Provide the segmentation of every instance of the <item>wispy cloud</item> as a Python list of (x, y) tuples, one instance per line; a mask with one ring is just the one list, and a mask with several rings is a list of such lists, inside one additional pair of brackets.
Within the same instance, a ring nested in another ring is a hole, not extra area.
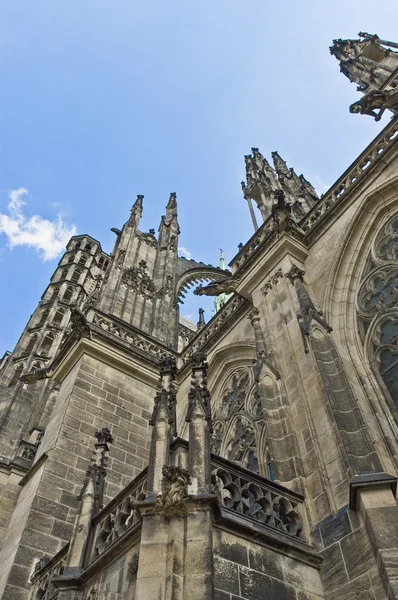
[(8, 214), (0, 213), (0, 232), (6, 235), (10, 248), (22, 245), (32, 248), (40, 253), (43, 261), (51, 260), (57, 257), (63, 250), (70, 237), (76, 233), (76, 229), (74, 225), (68, 226), (63, 222), (62, 217), (58, 214), (56, 218), (52, 222), (37, 215), (30, 217), (26, 217), (23, 213), (23, 208), (26, 204), (24, 199), (28, 194), (28, 190), (25, 188), (9, 191)]
[(190, 260), (191, 258), (191, 252), (188, 251), (185, 247), (181, 246), (182, 247), (178, 247), (178, 252), (184, 256), (185, 256), (186, 259)]

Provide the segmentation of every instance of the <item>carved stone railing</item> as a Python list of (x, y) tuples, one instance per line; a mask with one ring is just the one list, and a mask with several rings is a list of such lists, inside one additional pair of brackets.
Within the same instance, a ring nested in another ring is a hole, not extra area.
[(90, 560), (90, 564), (112, 547), (118, 540), (127, 534), (139, 529), (141, 525), (139, 515), (134, 505), (136, 501), (143, 500), (145, 496), (144, 492), (146, 484), (146, 480), (147, 470), (146, 469), (138, 476), (103, 509), (94, 519), (92, 525), (93, 528), (92, 537), (93, 542)]
[(191, 342), (184, 349), (181, 354), (184, 363), (188, 361), (191, 354), (203, 348), (209, 339), (214, 339), (214, 335), (223, 328), (230, 319), (246, 304), (246, 300), (242, 296), (235, 295), (224, 305), (201, 331), (197, 333)]
[(260, 227), (255, 233), (241, 249), (237, 255), (232, 260), (229, 264), (231, 267), (234, 273), (253, 255), (261, 244), (273, 234), (274, 230), (274, 222), (271, 215)]
[(304, 501), (302, 496), (249, 471), (233, 464), (222, 458), (216, 458), (212, 455), (212, 479), (213, 491), (218, 494), (223, 512), (232, 516), (249, 520), (261, 526), (274, 529), (294, 537), (299, 537), (302, 527), (298, 506)]
[(313, 209), (304, 217), (300, 223), (300, 227), (306, 232), (313, 228), (324, 215), (339, 201), (343, 198), (352, 187), (360, 181), (364, 175), (370, 168), (398, 139), (398, 119), (394, 119), (365, 150), (354, 163), (320, 199)]
[(130, 346), (136, 348), (153, 356), (159, 359), (164, 353), (174, 357), (174, 353), (161, 344), (160, 342), (152, 341), (147, 337), (136, 330), (130, 327), (126, 324), (106, 315), (95, 309), (90, 308), (86, 316), (89, 322), (106, 332), (118, 338)]
[(52, 582), (52, 579), (62, 574), (64, 569), (69, 545), (68, 543), (53, 557), (43, 556), (36, 564), (30, 579), (32, 586), (32, 590), (30, 600), (35, 600), (38, 598), (41, 600), (50, 600), (57, 596), (57, 591)]

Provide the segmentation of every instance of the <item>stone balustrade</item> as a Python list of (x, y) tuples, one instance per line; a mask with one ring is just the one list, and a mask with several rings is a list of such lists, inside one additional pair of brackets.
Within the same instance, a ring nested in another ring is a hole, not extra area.
[(141, 525), (140, 519), (137, 511), (134, 503), (145, 498), (145, 492), (147, 470), (146, 469), (138, 476), (119, 494), (95, 517), (92, 524), (93, 528), (91, 557), (89, 563), (94, 562), (98, 557), (102, 555), (127, 533), (130, 534), (133, 530), (138, 529)]
[(298, 507), (304, 500), (302, 496), (293, 492), (258, 475), (220, 458), (216, 458), (212, 455), (212, 490), (219, 496), (222, 512), (229, 514), (232, 518), (237, 517), (247, 519), (261, 526), (274, 529), (294, 537), (298, 537), (302, 529), (301, 520)]

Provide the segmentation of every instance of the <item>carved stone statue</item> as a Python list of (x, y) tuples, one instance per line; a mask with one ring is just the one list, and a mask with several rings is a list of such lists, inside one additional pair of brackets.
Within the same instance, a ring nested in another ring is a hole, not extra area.
[[(349, 108), (350, 112), (353, 113), (366, 114), (374, 117), (375, 121), (379, 121), (387, 108), (398, 112), (398, 89), (391, 89), (393, 90), (379, 91), (373, 91), (364, 95), (361, 99), (354, 103)], [(376, 112), (375, 109), (379, 109), (379, 112)]]
[(162, 512), (167, 516), (172, 516), (186, 513), (185, 512), (184, 502), (188, 495), (188, 485), (190, 482), (190, 477), (188, 471), (176, 466), (164, 466), (162, 470), (162, 487), (161, 494), (157, 501), (158, 510)]

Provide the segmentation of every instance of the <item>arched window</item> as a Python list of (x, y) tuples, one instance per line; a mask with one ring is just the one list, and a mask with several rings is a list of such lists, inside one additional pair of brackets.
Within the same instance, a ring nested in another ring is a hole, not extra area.
[(54, 334), (50, 333), (47, 333), (41, 345), (40, 352), (41, 355), (45, 355), (45, 356), (49, 355), (54, 341)]
[(47, 300), (45, 301), (51, 302), (56, 300), (59, 294), (60, 289), (59, 286), (52, 286), (48, 289), (47, 294)]
[(76, 250), (80, 249), (81, 245), (80, 242), (77, 242), (74, 247), (74, 250)]
[(81, 273), (82, 275), (82, 270), (80, 269), (75, 269), (73, 272), (71, 277), (71, 281), (77, 283), (79, 280)]
[(73, 254), (70, 254), (68, 258), (68, 261), (66, 262), (70, 263), (74, 262), (75, 256), (77, 255)]
[(90, 252), (91, 252), (92, 246), (91, 244), (87, 243), (84, 248), (85, 251)]
[(23, 364), (19, 364), (16, 368), (11, 379), (9, 383), (9, 387), (11, 387), (17, 384), (22, 374), (24, 366)]
[(37, 324), (38, 326), (42, 326), (46, 321), (48, 317), (49, 313), (49, 309), (47, 309), (42, 312), (39, 320)]
[(261, 405), (258, 401), (255, 391), (252, 372), (247, 368), (243, 367), (234, 370), (228, 377), (221, 390), (214, 410), (213, 433), (211, 445), (212, 452), (239, 464), (243, 467), (257, 473), (260, 471), (258, 456), (258, 441), (261, 436), (259, 421), (262, 417)]
[(398, 406), (398, 215), (395, 215), (388, 220), (377, 234), (371, 249), (359, 289), (357, 303), (360, 328), (364, 344), (371, 352), (369, 359), (376, 373), (382, 380), (394, 402)]
[(29, 339), (28, 343), (25, 349), (25, 352), (29, 354), (31, 353), (36, 343), (38, 335), (32, 335)]
[(82, 255), (79, 259), (78, 264), (81, 266), (85, 266), (87, 261), (87, 260), (86, 256)]
[(74, 290), (75, 289), (71, 286), (68, 286), (65, 291), (63, 297), (63, 301), (66, 302), (70, 302), (73, 296)]
[(68, 269), (66, 268), (64, 268), (60, 270), (58, 280), (62, 280), (66, 279), (68, 274)]
[(58, 309), (54, 316), (52, 321), (53, 325), (58, 326), (60, 326), (62, 322), (65, 312), (62, 308)]

